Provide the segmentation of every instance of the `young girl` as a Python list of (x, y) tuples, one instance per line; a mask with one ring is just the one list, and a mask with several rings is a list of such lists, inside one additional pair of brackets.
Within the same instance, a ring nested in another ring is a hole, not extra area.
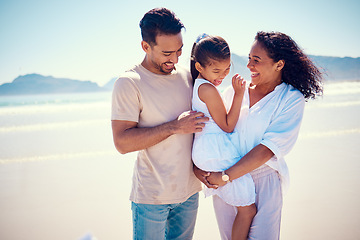
[(226, 170), (235, 164), (241, 158), (235, 145), (239, 141), (237, 138), (238, 134), (232, 133), (238, 120), (245, 88), (245, 82), (237, 73), (232, 79), (232, 84), (235, 93), (231, 107), (228, 113), (225, 108), (220, 91), (216, 88), (228, 74), (230, 69), (230, 50), (226, 41), (222, 37), (215, 36), (202, 35), (195, 43), (192, 50), (191, 69), (192, 76), (195, 81), (193, 90), (192, 105), (193, 110), (203, 112), (210, 120), (206, 124), (202, 132), (195, 134), (192, 156), (195, 165), (202, 170), (210, 172), (222, 172), (222, 178), (226, 183), (225, 185), (214, 189), (204, 187), (205, 196), (217, 195), (227, 203), (237, 207), (237, 214), (232, 229), (232, 240), (243, 239), (247, 239), (252, 220), (256, 213), (255, 200), (255, 187), (251, 175), (247, 174), (242, 177), (230, 182), (229, 178), (226, 174)]

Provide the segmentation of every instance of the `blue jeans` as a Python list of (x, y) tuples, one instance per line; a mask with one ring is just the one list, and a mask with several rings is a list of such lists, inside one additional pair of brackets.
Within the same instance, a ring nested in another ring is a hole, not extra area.
[(157, 205), (149, 204), (140, 204), (132, 202), (133, 228), (133, 240), (151, 240), (172, 239), (185, 240), (192, 239), (194, 230), (198, 207), (199, 195), (200, 194), (196, 193), (183, 203)]

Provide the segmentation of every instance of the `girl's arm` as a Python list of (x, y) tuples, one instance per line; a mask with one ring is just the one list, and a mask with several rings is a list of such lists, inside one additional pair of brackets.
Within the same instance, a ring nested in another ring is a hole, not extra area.
[(199, 97), (206, 105), (208, 109), (210, 114), (214, 120), (217, 125), (224, 131), (229, 133), (233, 131), (237, 122), (239, 117), (242, 100), (244, 94), (245, 88), (245, 82), (237, 73), (232, 79), (232, 84), (235, 92), (233, 100), (232, 105), (228, 113), (227, 112), (221, 97), (216, 89), (213, 85), (209, 84), (203, 84), (199, 87), (198, 92)]

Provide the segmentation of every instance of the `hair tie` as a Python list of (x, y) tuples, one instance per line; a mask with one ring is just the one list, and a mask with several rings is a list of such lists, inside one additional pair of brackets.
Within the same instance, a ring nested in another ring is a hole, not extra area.
[(209, 35), (205, 33), (201, 34), (200, 34), (197, 38), (195, 42), (196, 43), (198, 43), (203, 39), (207, 37), (209, 37)]

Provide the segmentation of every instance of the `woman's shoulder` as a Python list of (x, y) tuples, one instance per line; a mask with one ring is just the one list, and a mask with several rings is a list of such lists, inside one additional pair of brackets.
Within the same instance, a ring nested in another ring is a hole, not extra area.
[(282, 90), (280, 94), (278, 100), (283, 104), (279, 104), (284, 107), (289, 106), (298, 106), (302, 108), (304, 107), (305, 102), (305, 98), (303, 94), (297, 89), (291, 85), (290, 84), (282, 83)]
[(285, 94), (287, 98), (294, 99), (305, 99), (303, 94), (297, 89), (290, 84), (284, 83), (282, 84), (285, 85), (285, 89), (284, 94)]

